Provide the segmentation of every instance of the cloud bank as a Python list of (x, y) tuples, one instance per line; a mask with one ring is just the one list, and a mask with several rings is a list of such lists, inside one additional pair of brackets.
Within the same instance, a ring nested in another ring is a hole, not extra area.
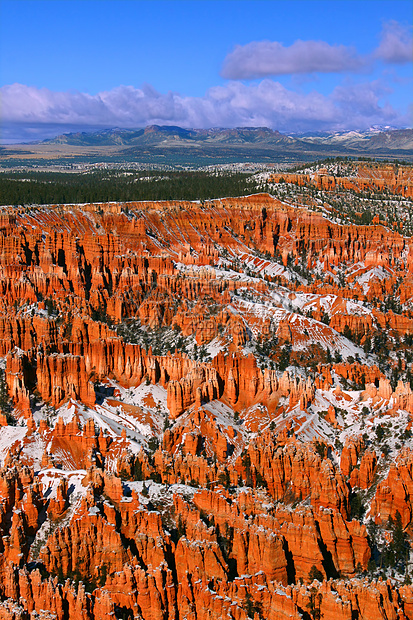
[(45, 138), (67, 131), (87, 131), (111, 127), (134, 128), (154, 124), (199, 128), (249, 126), (267, 126), (285, 132), (317, 130), (338, 130), (366, 128), (374, 124), (408, 125), (408, 121), (389, 105), (380, 105), (383, 88), (379, 82), (336, 87), (328, 97), (314, 91), (307, 94), (290, 90), (277, 82), (267, 79), (257, 84), (245, 84), (235, 81), (209, 90), (204, 97), (186, 97), (174, 92), (161, 94), (148, 84), (138, 88), (123, 86), (93, 95), (77, 92), (56, 92), (18, 84), (2, 87), (0, 93), (2, 104), (3, 141), (25, 141)]
[(331, 45), (324, 41), (307, 41), (297, 40), (291, 45), (286, 47), (279, 41), (254, 41), (244, 45), (238, 45), (227, 56), (224, 61), (221, 73), (222, 77), (233, 80), (247, 80), (282, 75), (321, 73), (331, 73), (358, 72), (368, 67), (373, 61), (378, 59), (387, 63), (400, 64), (411, 62), (413, 58), (413, 51), (412, 28), (395, 21), (390, 21), (384, 24), (379, 46), (373, 53), (366, 55), (359, 55), (355, 48), (343, 45)]
[(243, 46), (239, 45), (226, 57), (221, 73), (222, 77), (233, 80), (252, 79), (270, 76), (319, 72), (324, 73), (329, 73), (360, 70), (366, 62), (357, 54), (356, 49), (342, 45), (333, 46), (323, 41), (304, 41), (298, 40), (288, 47), (284, 47), (280, 42), (263, 41), (249, 43)]
[(375, 57), (387, 62), (397, 64), (402, 64), (412, 62), (413, 58), (413, 45), (412, 28), (403, 25), (395, 21), (390, 21), (384, 25), (380, 44), (375, 53)]

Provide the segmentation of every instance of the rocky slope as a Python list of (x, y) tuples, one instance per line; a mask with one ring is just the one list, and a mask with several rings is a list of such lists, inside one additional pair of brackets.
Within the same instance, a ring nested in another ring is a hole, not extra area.
[(364, 164), (357, 181), (350, 174), (328, 189), (319, 169), (270, 181), (276, 186), (307, 188), (308, 203), (266, 194), (195, 203), (178, 202), (4, 207), (0, 213), (0, 425), (0, 573), (0, 619), (205, 619), (359, 618), (413, 619), (410, 549), (413, 516), (412, 363), (413, 322), (412, 303), (413, 243), (398, 227), (381, 222), (358, 226), (341, 220), (324, 201), (328, 192), (382, 192), (389, 202), (399, 195), (409, 207), (411, 170), (394, 171)]

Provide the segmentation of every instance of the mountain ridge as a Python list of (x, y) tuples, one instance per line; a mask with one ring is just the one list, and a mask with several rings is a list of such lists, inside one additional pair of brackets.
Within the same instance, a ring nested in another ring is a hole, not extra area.
[(200, 129), (188, 129), (177, 126), (159, 125), (150, 125), (144, 128), (132, 129), (110, 128), (94, 132), (81, 132), (61, 134), (52, 139), (43, 140), (41, 144), (63, 144), (85, 146), (103, 146), (120, 145), (124, 146), (153, 145), (165, 144), (192, 143), (200, 142), (215, 145), (221, 144), (230, 145), (254, 144), (262, 146), (281, 145), (299, 149), (340, 145), (344, 149), (362, 149), (366, 151), (383, 148), (392, 150), (399, 149), (413, 150), (413, 129), (400, 129), (356, 131), (310, 134), (293, 136), (265, 127), (244, 127)]
[(70, 164), (105, 163), (120, 165), (127, 163), (156, 165), (200, 167), (213, 165), (242, 164), (272, 164), (279, 163), (294, 164), (335, 157), (375, 157), (383, 159), (413, 160), (413, 129), (387, 129), (378, 132), (376, 128), (365, 131), (336, 132), (324, 134), (317, 132), (313, 135), (288, 135), (266, 127), (251, 127), (191, 129), (174, 126), (151, 125), (144, 128), (129, 129), (111, 128), (88, 132), (78, 132), (61, 134), (52, 139), (17, 145), (4, 146), (0, 153), (1, 160), (7, 167), (11, 164), (43, 166), (46, 159), (50, 163), (66, 166)]

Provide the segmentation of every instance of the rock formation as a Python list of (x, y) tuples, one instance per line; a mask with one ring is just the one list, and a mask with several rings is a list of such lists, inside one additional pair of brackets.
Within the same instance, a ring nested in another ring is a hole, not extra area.
[(0, 620), (108, 620), (128, 618), (143, 620), (248, 620), (302, 618), (413, 619), (413, 602), (409, 558), (413, 522), (412, 359), (413, 316), (411, 311), (413, 256), (411, 239), (381, 213), (370, 224), (354, 225), (340, 209), (339, 197), (387, 194), (402, 212), (413, 196), (411, 166), (347, 161), (347, 166), (273, 175), (267, 180), (276, 187), (296, 188), (295, 198), (262, 194), (201, 202), (121, 203), (4, 208), (0, 211), (0, 380)]

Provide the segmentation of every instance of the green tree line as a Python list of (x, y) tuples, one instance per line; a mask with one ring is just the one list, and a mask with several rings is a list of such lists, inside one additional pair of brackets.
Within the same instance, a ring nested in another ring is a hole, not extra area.
[(231, 196), (245, 195), (259, 192), (252, 175), (240, 173), (224, 173), (214, 174), (197, 171), (185, 171), (162, 173), (158, 171), (144, 171), (128, 176), (118, 172), (99, 171), (85, 174), (43, 173), (14, 173), (0, 176), (0, 205), (57, 204), (91, 202), (161, 200), (201, 200)]

